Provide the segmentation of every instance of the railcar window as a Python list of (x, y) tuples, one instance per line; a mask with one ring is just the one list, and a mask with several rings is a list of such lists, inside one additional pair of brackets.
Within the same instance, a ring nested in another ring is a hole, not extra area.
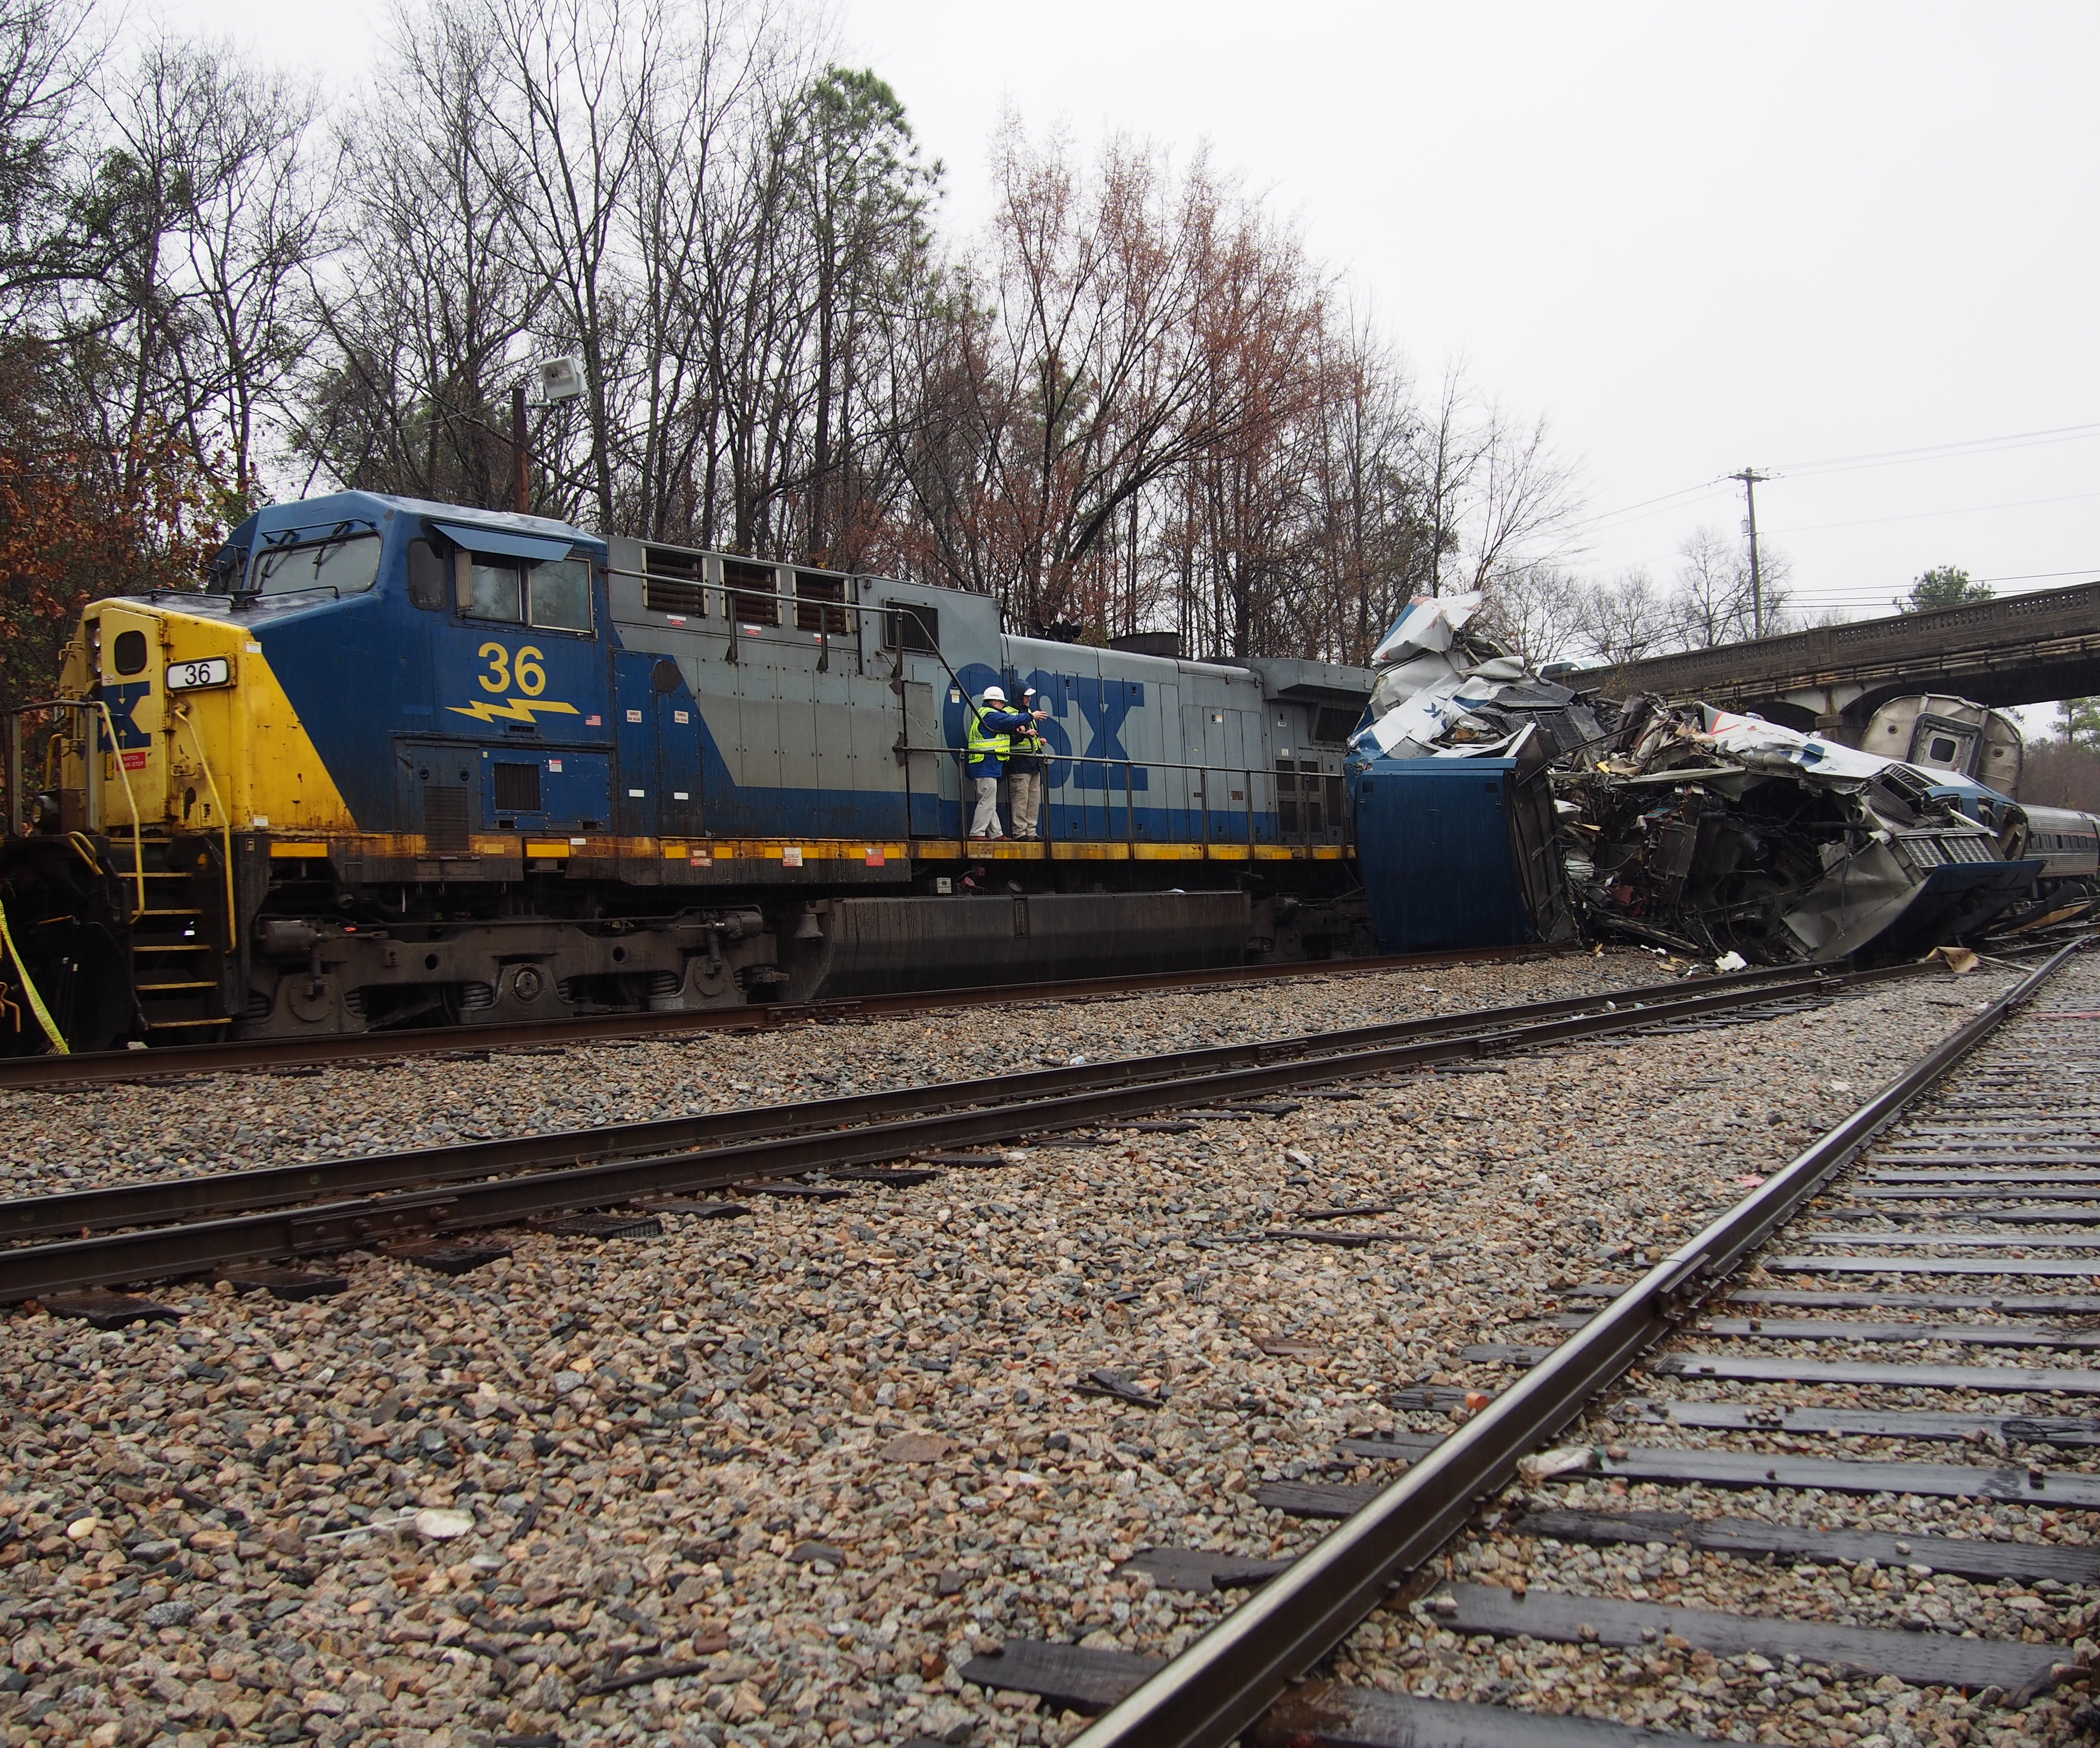
[(1940, 737), (1933, 739), (1929, 745), (1929, 757), (1936, 761), (1951, 761), (1957, 754), (1957, 743), (1950, 738)]
[(267, 596), (310, 590), (329, 589), (339, 595), (370, 591), (377, 581), (382, 545), (377, 535), (365, 534), (266, 550), (256, 560), (252, 579), (253, 591)]
[(588, 561), (573, 558), (539, 563), (531, 569), (527, 587), (531, 624), (536, 627), (589, 633), (592, 628), (590, 573)]
[(938, 654), (939, 650), (938, 608), (892, 601), (885, 603), (885, 644), (887, 648), (906, 652)]
[(128, 676), (143, 672), (148, 664), (148, 651), (146, 637), (142, 630), (133, 629), (120, 632), (113, 642), (112, 653), (116, 670), (119, 675)]
[(446, 604), (448, 567), (428, 541), (419, 539), (410, 541), (407, 554), (407, 568), (409, 597), (412, 605), (424, 610), (442, 611)]
[(522, 574), (514, 564), (487, 562), (469, 556), (466, 566), (467, 588), (461, 611), (468, 617), (517, 624), (523, 619)]

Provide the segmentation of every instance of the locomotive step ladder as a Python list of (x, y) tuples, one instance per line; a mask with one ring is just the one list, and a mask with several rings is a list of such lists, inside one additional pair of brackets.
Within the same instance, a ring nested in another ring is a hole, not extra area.
[[(145, 1042), (150, 1046), (219, 1041), (227, 1036), (232, 1017), (225, 1010), (221, 971), (223, 952), (212, 916), (192, 901), (198, 880), (194, 871), (168, 866), (171, 846), (165, 839), (147, 838), (143, 842), (145, 907), (133, 921), (131, 939), (133, 986), (145, 1022)], [(128, 839), (112, 838), (109, 870), (128, 891), (136, 891), (133, 846)]]

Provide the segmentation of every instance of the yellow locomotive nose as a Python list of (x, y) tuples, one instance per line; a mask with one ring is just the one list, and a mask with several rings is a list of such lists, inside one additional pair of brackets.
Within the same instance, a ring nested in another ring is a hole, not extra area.
[(248, 627), (153, 600), (111, 599), (89, 607), (66, 653), (57, 696), (6, 716), (11, 822), (0, 884), (33, 903), (43, 938), (22, 956), (8, 949), (15, 987), (41, 982), (32, 963), (43, 958), (57, 998), (52, 1047), (106, 1048), (126, 1039), (162, 1045), (220, 1037), (245, 1009), (245, 928), (268, 885), (275, 828), (303, 833), (349, 828), (350, 815)]

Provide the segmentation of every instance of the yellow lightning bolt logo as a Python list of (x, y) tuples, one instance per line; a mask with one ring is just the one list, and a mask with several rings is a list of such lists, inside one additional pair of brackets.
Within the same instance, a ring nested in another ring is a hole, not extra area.
[(502, 703), (479, 700), (468, 705), (448, 707), (454, 713), (464, 714), (485, 723), (499, 719), (530, 724), (535, 721), (535, 713), (575, 716), (579, 713), (576, 706), (563, 702), (529, 700), (513, 696)]

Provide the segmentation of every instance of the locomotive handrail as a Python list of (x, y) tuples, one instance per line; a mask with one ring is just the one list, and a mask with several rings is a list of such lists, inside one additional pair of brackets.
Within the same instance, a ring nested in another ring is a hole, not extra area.
[[(1137, 769), (1193, 771), (1202, 774), (1215, 773), (1227, 776), (1238, 772), (1246, 780), (1244, 811), (1247, 823), (1247, 844), (1254, 844), (1253, 821), (1254, 811), (1252, 775), (1258, 770), (1273, 779), (1287, 775), (1309, 775), (1326, 780), (1337, 780), (1326, 772), (1284, 773), (1252, 765), (1241, 766), (1215, 766), (1189, 761), (1102, 756), (1053, 752), (1043, 755), (1047, 761), (1122, 766), (1125, 773), (1126, 839), (1134, 841), (1134, 806), (1130, 773)], [(944, 754), (961, 760), (967, 758), (968, 748), (947, 746), (921, 747), (906, 744), (897, 749), (900, 754)], [(1211, 843), (1211, 799), (1207, 788), (1199, 792), (1202, 805), (1195, 810), (1201, 814), (1204, 844)], [(1076, 804), (1083, 810), (1087, 803)]]
[[(634, 571), (608, 563), (605, 567), (607, 576), (619, 576), (643, 581), (677, 581), (701, 591), (704, 618), (708, 591), (717, 590), (722, 595), (721, 611), (732, 649), (735, 647), (739, 625), (730, 608), (733, 595), (756, 592), (730, 584), (667, 577), (661, 573)], [(923, 603), (894, 603), (884, 604), (825, 600), (812, 603), (856, 615), (897, 613), (911, 615), (923, 633), (929, 630), (920, 612)], [(900, 647), (898, 656), (908, 653), (929, 654), (940, 662), (957, 690), (966, 692), (960, 677), (929, 633), (927, 649), (907, 652)], [(821, 630), (816, 634), (823, 641), (828, 634)]]
[(187, 704), (174, 706), (174, 715), (188, 728), (215, 807), (218, 810), (222, 826), (223, 872), (227, 911), (226, 956), (232, 956), (238, 950), (238, 910), (236, 898), (231, 819), (217, 787), (197, 726)]
[(132, 919), (135, 922), (144, 915), (146, 908), (143, 862), (143, 836), (139, 811), (117, 736), (113, 717), (106, 700), (98, 698), (93, 701), (100, 710), (104, 723), (108, 728), (117, 770), (125, 792), (130, 815), (134, 846), (134, 867), (137, 903)]
[[(9, 823), (11, 829), (21, 830), (27, 823), (20, 792), (22, 717), (33, 711), (78, 709), (91, 713), (98, 708), (106, 727), (130, 811), (133, 845), (137, 906), (131, 920), (135, 921), (146, 912), (143, 879), (142, 822), (136, 798), (123, 762), (112, 713), (106, 700), (95, 699), (38, 700), (12, 707), (3, 713), (8, 722)], [(98, 750), (90, 744), (92, 735), (83, 735), (82, 752), (84, 775)]]

